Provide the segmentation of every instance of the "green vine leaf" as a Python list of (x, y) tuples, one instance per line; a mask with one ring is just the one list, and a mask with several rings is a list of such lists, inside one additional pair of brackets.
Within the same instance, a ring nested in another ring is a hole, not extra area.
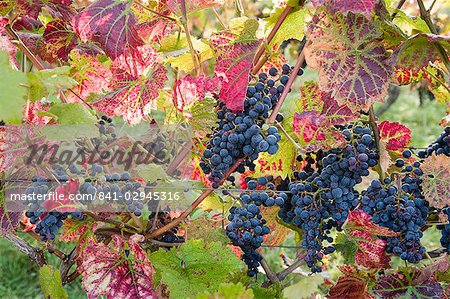
[(222, 243), (218, 242), (212, 242), (207, 244), (201, 239), (192, 239), (178, 248), (173, 248), (168, 251), (162, 249), (150, 255), (150, 259), (160, 278), (160, 283), (167, 285), (170, 293), (170, 298), (186, 298), (186, 294), (196, 295), (205, 291), (212, 292), (216, 292), (220, 284), (229, 280), (232, 273), (239, 272), (242, 268), (242, 262), (232, 253), (230, 248), (224, 247)]
[(422, 164), (421, 168), (424, 173), (421, 185), (423, 190), (423, 194), (432, 207), (443, 208), (446, 206), (450, 205), (450, 157), (443, 155), (436, 155), (434, 154), (427, 158)]
[(61, 275), (59, 270), (55, 269), (50, 265), (45, 265), (39, 269), (39, 280), (42, 292), (46, 298), (55, 299), (67, 299), (68, 297), (67, 291), (62, 287)]

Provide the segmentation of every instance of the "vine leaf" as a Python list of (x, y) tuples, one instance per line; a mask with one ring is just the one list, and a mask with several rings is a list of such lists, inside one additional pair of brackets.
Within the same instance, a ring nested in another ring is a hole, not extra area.
[(0, 79), (0, 90), (2, 90), (2, 96), (0, 99), (0, 118), (6, 122), (20, 123), (22, 116), (22, 106), (25, 102), (26, 89), (20, 85), (27, 83), (26, 74), (12, 69), (10, 65), (9, 56), (7, 52), (0, 51), (0, 66), (1, 70)]
[(28, 73), (27, 75), (29, 86), (29, 95), (31, 100), (34, 101), (40, 100), (44, 97), (48, 97), (52, 95), (56, 95), (60, 91), (64, 91), (76, 85), (77, 83), (69, 74), (70, 70), (70, 66), (63, 66), (61, 67), (56, 67), (52, 69), (46, 69), (31, 73)]
[(437, 49), (436, 45), (439, 44), (444, 47), (444, 49), (450, 50), (450, 37), (437, 35), (428, 33), (419, 33), (412, 36), (402, 43), (402, 44), (393, 54), (396, 59), (398, 65), (404, 68), (417, 70), (428, 66), (430, 62), (433, 62), (440, 59), (440, 55)]
[[(191, 72), (194, 68), (194, 64), (191, 53), (188, 51), (180, 55), (168, 57), (165, 61), (171, 65), (171, 67), (176, 68), (180, 71), (187, 73)], [(210, 46), (210, 45), (203, 41), (196, 39), (192, 39), (193, 45), (195, 50), (200, 58), (201, 63), (210, 59), (214, 57), (213, 51)]]
[(158, 297), (153, 285), (153, 268), (144, 251), (139, 245), (145, 238), (140, 235), (132, 235), (126, 244), (119, 236), (115, 235), (113, 237), (114, 246), (110, 247), (102, 243), (98, 243), (92, 240), (83, 250), (83, 257), (80, 270), (83, 276), (82, 285), (88, 293), (88, 298), (93, 299), (99, 296), (105, 296), (108, 298), (146, 298), (146, 299)]
[(23, 113), (25, 121), (28, 123), (36, 125), (45, 125), (51, 122), (52, 118), (43, 114), (42, 112), (48, 111), (51, 107), (40, 101), (35, 101), (37, 102), (30, 102), (27, 106), (26, 103), (23, 107), (23, 109), (24, 113)]
[(197, 299), (210, 299), (214, 298), (231, 299), (250, 299), (254, 298), (253, 289), (246, 289), (244, 285), (240, 282), (236, 284), (230, 283), (223, 283), (219, 285), (217, 292), (213, 294), (206, 292), (197, 296)]
[(158, 55), (155, 49), (150, 46), (142, 46), (135, 51), (121, 55), (114, 60), (111, 66), (112, 78), (108, 86), (113, 91), (93, 103), (101, 111), (109, 115), (113, 115), (122, 116), (129, 124), (136, 124), (145, 119), (152, 109), (156, 109), (157, 105), (156, 101), (159, 95), (159, 91), (164, 85), (167, 79), (167, 71), (164, 67), (158, 60)]
[(19, 221), (20, 221), (22, 217), (22, 213), (18, 212), (14, 212), (8, 211), (8, 206), (4, 200), (0, 199), (0, 218), (1, 226), (0, 235), (3, 235), (9, 233), (15, 233), (19, 225)]
[(340, 13), (332, 14), (322, 12), (315, 15), (308, 26), (307, 35), (309, 42), (305, 47), (305, 55), (308, 66), (319, 71), (319, 87), (325, 91), (331, 91), (331, 95), (339, 104), (348, 106), (353, 111), (366, 110), (376, 101), (383, 101), (388, 88), (393, 70), (389, 55), (385, 49), (377, 40), (383, 33), (362, 15), (351, 13), (344, 15)]
[[(232, 28), (228, 31), (215, 34), (211, 36), (210, 45), (217, 57), (216, 65), (214, 71), (216, 76), (222, 78), (222, 88), (219, 95), (219, 99), (224, 102), (229, 109), (236, 111), (242, 110), (248, 84), (248, 79), (253, 59), (259, 45), (259, 40), (255, 37), (251, 38), (251, 34), (247, 32), (241, 26), (241, 36), (236, 28)], [(245, 40), (240, 42), (235, 41), (238, 39)], [(252, 23), (250, 19), (246, 21)]]
[(68, 297), (67, 291), (63, 288), (62, 283), (60, 271), (58, 269), (54, 269), (51, 265), (45, 265), (39, 269), (39, 280), (42, 292), (46, 298), (57, 299), (67, 299)]
[[(98, 61), (97, 57), (81, 53), (78, 51), (72, 51), (69, 56), (70, 58), (69, 62), (71, 67), (70, 73), (73, 79), (79, 83), (74, 88), (77, 94), (83, 99), (88, 99), (91, 95), (100, 94), (110, 91), (109, 86), (109, 82), (112, 78), (112, 74), (110, 69)], [(78, 97), (71, 93), (67, 96), (74, 101), (79, 101)]]
[(47, 112), (54, 114), (57, 118), (57, 122), (60, 124), (94, 124), (97, 120), (85, 106), (79, 103), (58, 103), (50, 108)]
[[(212, 128), (214, 128), (217, 124), (218, 117), (214, 110), (216, 106), (216, 101), (210, 98), (205, 98), (203, 101), (195, 103), (192, 105), (189, 111), (192, 118), (190, 121), (190, 124), (196, 136), (203, 137), (212, 132)], [(205, 176), (198, 163), (201, 161), (196, 161), (194, 168), (194, 173), (200, 177), (201, 177), (200, 181), (209, 184), (212, 182)]]
[(431, 298), (436, 299), (443, 298), (443, 290), (440, 284), (431, 276), (424, 281), (416, 279), (420, 276), (421, 271), (416, 268), (403, 268), (389, 275), (380, 276), (377, 280), (377, 283), (373, 289), (378, 296), (389, 299), (402, 297), (403, 298)]
[(360, 210), (349, 211), (348, 223), (347, 221), (346, 231), (348, 231), (348, 238), (357, 243), (357, 248), (355, 256), (355, 262), (359, 265), (361, 265), (367, 268), (388, 268), (390, 259), (385, 253), (386, 241), (378, 238), (378, 236), (382, 236), (386, 237), (391, 236), (396, 236), (397, 234), (384, 227), (379, 226), (373, 223), (370, 215)]
[(406, 126), (396, 122), (384, 121), (378, 124), (378, 128), (380, 132), (380, 138), (386, 142), (386, 150), (401, 151), (408, 146), (411, 142), (411, 130)]
[(374, 299), (375, 297), (368, 292), (368, 285), (366, 280), (362, 278), (354, 276), (347, 276), (347, 275), (339, 278), (337, 282), (330, 290), (326, 298), (333, 299), (347, 298), (350, 299)]
[(278, 209), (269, 207), (261, 207), (261, 213), (266, 220), (268, 225), (270, 229), (270, 234), (265, 237), (264, 244), (272, 246), (279, 246), (283, 243), (287, 236), (289, 232), (289, 230), (286, 226), (282, 225), (277, 222)]
[[(219, 6), (223, 6), (225, 1), (223, 0), (188, 0), (190, 1), (185, 1), (186, 6), (186, 10), (189, 12), (210, 7)], [(181, 0), (167, 0), (167, 5), (170, 10), (174, 13), (180, 15), (181, 13)]]
[(430, 205), (436, 208), (443, 208), (446, 206), (450, 205), (450, 157), (443, 155), (436, 155), (434, 154), (427, 158), (422, 164), (421, 168), (424, 173), (421, 185), (425, 199), (430, 203)]
[(161, 40), (170, 33), (175, 26), (176, 25), (175, 21), (169, 20), (167, 17), (171, 16), (172, 13), (168, 7), (165, 0), (156, 1), (155, 6), (151, 8), (158, 13), (150, 13), (140, 5), (136, 4), (136, 2), (132, 2), (132, 8), (138, 20), (137, 30), (140, 36), (146, 43), (151, 41), (160, 44)]
[(301, 89), (301, 98), (296, 104), (295, 111), (302, 111), (299, 113), (294, 113), (292, 126), (295, 134), (298, 138), (301, 146), (308, 150), (327, 149), (338, 146), (338, 144), (343, 144), (344, 138), (339, 132), (335, 130), (333, 126), (344, 124), (357, 118), (359, 114), (351, 111), (347, 106), (338, 104), (338, 102), (332, 98), (330, 93), (321, 91), (316, 82), (307, 82)]
[[(305, 21), (308, 15), (307, 9), (300, 9), (295, 11), (288, 14), (286, 18), (274, 36), (269, 46), (280, 46), (283, 41), (290, 39), (302, 40), (304, 33), (304, 27)], [(269, 17), (265, 19), (267, 21), (265, 30), (269, 31), (272, 30), (275, 24), (280, 17), (285, 7), (279, 7), (274, 10)]]
[(86, 8), (73, 18), (72, 22), (74, 28), (82, 41), (91, 41), (99, 44), (106, 54), (113, 59), (117, 58), (123, 54), (135, 51), (137, 47), (143, 45), (143, 42), (139, 36), (137, 30), (137, 19), (131, 9), (129, 1), (111, 0), (99, 0)]
[(220, 89), (221, 83), (218, 78), (203, 77), (205, 76), (193, 77), (189, 74), (182, 79), (176, 81), (173, 88), (173, 95), (172, 100), (176, 108), (181, 112), (190, 107), (191, 105), (204, 99), (207, 93), (212, 93)]
[(328, 11), (333, 12), (338, 12), (347, 13), (345, 12), (359, 13), (366, 16), (369, 20), (372, 16), (372, 13), (377, 3), (377, 0), (350, 0), (352, 1), (344, 0), (312, 0), (313, 5), (317, 7), (321, 7), (325, 5)]
[(242, 266), (242, 262), (234, 255), (228, 247), (224, 247), (222, 243), (218, 242), (211, 242), (207, 244), (201, 239), (190, 239), (188, 242), (177, 248), (173, 248), (169, 251), (162, 249), (150, 255), (150, 259), (160, 278), (160, 283), (167, 285), (170, 294), (170, 298), (186, 298), (186, 294), (192, 294), (192, 296), (206, 291), (211, 292), (217, 291), (220, 283), (228, 281), (232, 273), (239, 272)]
[(9, 58), (12, 64), (13, 63), (18, 69), (19, 65), (19, 64), (15, 56), (17, 52), (17, 48), (13, 45), (6, 32), (5, 26), (9, 23), (8, 19), (4, 18), (0, 16), (0, 51), (5, 51), (9, 54)]
[(51, 54), (54, 60), (49, 62), (55, 62), (59, 60), (67, 61), (70, 52), (78, 43), (77, 37), (75, 33), (71, 28), (69, 23), (67, 21), (60, 19), (56, 19), (46, 24), (45, 30), (43, 34), (43, 41), (45, 44), (47, 52)]

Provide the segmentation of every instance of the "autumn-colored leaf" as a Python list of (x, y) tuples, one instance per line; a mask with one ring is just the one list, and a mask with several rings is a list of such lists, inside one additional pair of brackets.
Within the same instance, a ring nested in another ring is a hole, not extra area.
[(224, 102), (229, 109), (236, 111), (242, 110), (248, 84), (248, 78), (254, 55), (259, 45), (259, 41), (255, 40), (251, 42), (241, 43), (234, 42), (239, 36), (229, 32), (224, 32), (222, 33), (214, 34), (211, 38), (211, 47), (216, 54), (217, 58), (215, 69), (215, 75), (223, 79), (222, 88), (219, 95), (219, 99)]
[(72, 22), (75, 29), (82, 41), (90, 41), (98, 43), (105, 53), (113, 59), (125, 54), (129, 54), (135, 51), (137, 47), (143, 45), (142, 39), (139, 36), (137, 30), (137, 20), (130, 7), (130, 2), (126, 2), (118, 0), (99, 0), (86, 8), (73, 18)]
[(380, 140), (379, 145), (379, 157), (380, 155), (379, 162), (379, 168), (380, 166), (382, 172), (385, 173), (388, 171), (389, 167), (390, 167), (394, 164), (388, 151), (386, 148), (386, 141), (384, 140)]
[(167, 70), (158, 62), (158, 55), (155, 49), (150, 46), (143, 46), (132, 52), (120, 56), (113, 61), (111, 68), (113, 76), (109, 86), (112, 91), (96, 102), (94, 104), (99, 110), (109, 115), (113, 115), (122, 116), (129, 124), (136, 124), (147, 117), (151, 110), (156, 108), (156, 100), (159, 94), (159, 90), (163, 87), (167, 78), (166, 74)]
[(341, 299), (345, 298), (350, 299), (370, 299), (375, 298), (373, 295), (369, 294), (368, 289), (367, 281), (361, 278), (353, 276), (343, 276), (338, 279), (338, 281), (330, 290), (326, 298), (333, 299)]
[(89, 299), (94, 299), (100, 296), (106, 296), (106, 298), (116, 298), (143, 299), (158, 298), (153, 283), (153, 268), (144, 251), (138, 244), (143, 241), (144, 237), (140, 235), (131, 236), (127, 244), (118, 236), (114, 234), (113, 239), (114, 245), (110, 247), (104, 244), (93, 241), (84, 248), (84, 252), (80, 270), (83, 276), (82, 284), (88, 294)]
[(401, 151), (409, 145), (411, 141), (411, 130), (406, 126), (396, 122), (384, 121), (378, 124), (378, 128), (380, 132), (380, 138), (387, 142), (386, 145), (386, 149), (388, 150)]
[(331, 92), (331, 96), (341, 105), (346, 105), (353, 111), (366, 110), (375, 102), (384, 100), (393, 70), (389, 55), (381, 44), (377, 40), (381, 35), (381, 31), (371, 22), (362, 15), (351, 13), (344, 15), (340, 13), (330, 14), (322, 12), (314, 16), (308, 27), (307, 35), (308, 43), (305, 47), (305, 55), (308, 66), (319, 71), (319, 85), (322, 90)]
[(443, 298), (443, 290), (440, 284), (432, 277), (419, 283), (415, 280), (420, 274), (420, 270), (415, 268), (405, 268), (391, 274), (381, 276), (377, 279), (377, 283), (373, 289), (377, 295), (383, 298), (390, 299), (402, 297), (403, 298), (414, 298), (412, 299), (425, 298), (439, 299)]
[[(190, 1), (183, 0), (185, 3), (187, 12), (188, 12), (209, 7), (219, 6), (223, 5), (225, 1), (223, 0), (188, 0)], [(181, 2), (182, 0), (167, 0), (167, 5), (172, 12), (179, 15), (181, 14)]]
[(374, 9), (377, 2), (376, 0), (321, 0), (312, 0), (311, 2), (318, 8), (325, 6), (328, 11), (333, 12), (340, 12), (344, 13), (349, 12), (357, 13), (365, 15), (369, 20), (372, 16), (372, 13)]
[(20, 221), (23, 215), (21, 212), (13, 211), (9, 211), (7, 203), (3, 202), (0, 202), (0, 220), (1, 226), (0, 235), (10, 233), (15, 233), (19, 225), (19, 221)]
[(402, 44), (394, 54), (398, 65), (404, 68), (417, 69), (415, 70), (428, 66), (430, 62), (433, 62), (440, 59), (440, 55), (436, 45), (439, 44), (445, 48), (450, 49), (450, 37), (437, 35), (428, 33), (419, 33), (412, 36), (402, 43)]
[(365, 231), (371, 235), (389, 237), (396, 236), (399, 234), (392, 231), (385, 227), (383, 227), (373, 223), (369, 214), (361, 210), (357, 209), (349, 212), (347, 223), (347, 226), (353, 230)]
[(36, 125), (45, 125), (49, 123), (52, 119), (49, 116), (41, 115), (41, 112), (46, 111), (51, 107), (47, 104), (40, 101), (35, 101), (37, 102), (30, 102), (26, 104), (24, 104), (24, 116), (25, 122)]
[(286, 238), (290, 230), (285, 226), (278, 223), (276, 219), (278, 214), (278, 208), (268, 207), (262, 207), (260, 210), (270, 229), (270, 234), (265, 237), (264, 244), (272, 246), (278, 246), (282, 244)]
[(19, 65), (17, 60), (15, 56), (17, 49), (12, 43), (9, 38), (6, 32), (5, 26), (9, 23), (8, 19), (4, 18), (0, 16), (0, 51), (6, 51), (9, 55), (10, 61), (18, 68)]
[(430, 204), (432, 206), (436, 208), (442, 208), (450, 205), (450, 158), (445, 155), (436, 155), (434, 154), (427, 158), (422, 164), (421, 168), (424, 173), (421, 185), (423, 194), (425, 198)]
[[(112, 78), (112, 74), (110, 69), (98, 61), (96, 57), (89, 55), (83, 54), (76, 50), (75, 50), (70, 53), (70, 62), (72, 78), (76, 80), (78, 84), (74, 89), (79, 97), (85, 100), (92, 94), (101, 94), (110, 91), (109, 82)], [(74, 101), (79, 101), (78, 97), (71, 93), (67, 96)]]
[(45, 30), (43, 34), (43, 40), (45, 43), (48, 53), (50, 53), (54, 59), (54, 61), (63, 60), (63, 61), (67, 60), (70, 52), (77, 44), (77, 38), (76, 34), (72, 30), (70, 25), (67, 21), (60, 19), (56, 19), (46, 24)]
[(201, 76), (197, 77), (193, 77), (190, 75), (188, 75), (182, 79), (176, 81), (173, 88), (173, 96), (172, 100), (176, 108), (181, 112), (183, 112), (185, 108), (190, 106), (196, 102), (202, 101), (207, 93), (212, 93), (216, 91), (220, 88), (221, 83), (218, 78), (213, 78)]

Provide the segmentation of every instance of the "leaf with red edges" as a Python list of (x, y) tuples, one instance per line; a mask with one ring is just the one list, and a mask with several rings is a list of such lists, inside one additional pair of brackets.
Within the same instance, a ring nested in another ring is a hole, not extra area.
[(279, 209), (271, 207), (261, 207), (261, 213), (266, 221), (270, 229), (270, 234), (264, 237), (264, 244), (272, 246), (278, 246), (282, 244), (285, 240), (290, 230), (285, 226), (278, 223), (276, 219), (277, 219), (278, 211)]
[(396, 59), (398, 66), (408, 69), (412, 69), (417, 70), (424, 67), (428, 67), (429, 63), (440, 59), (440, 55), (436, 45), (439, 44), (445, 49), (450, 50), (450, 37), (426, 33), (420, 33), (412, 36), (402, 43), (400, 47), (395, 51), (394, 56)]
[(375, 297), (368, 292), (368, 286), (367, 281), (361, 278), (353, 276), (343, 276), (338, 279), (336, 284), (331, 288), (327, 296), (328, 299), (340, 299), (344, 298), (349, 299), (371, 299)]
[(61, 60), (66, 61), (70, 52), (77, 44), (77, 37), (75, 33), (72, 29), (70, 25), (67, 21), (60, 19), (56, 19), (46, 24), (45, 30), (43, 34), (43, 40), (45, 43), (47, 51), (51, 54), (55, 61)]
[(129, 124), (136, 124), (145, 119), (152, 109), (156, 109), (156, 100), (162, 87), (167, 79), (166, 75), (167, 71), (163, 65), (158, 62), (158, 55), (155, 49), (150, 46), (142, 46), (132, 52), (120, 56), (114, 60), (111, 66), (111, 70), (113, 75), (109, 86), (112, 91), (96, 102), (94, 104), (99, 110), (109, 115), (113, 115), (122, 116)]
[(29, 31), (33, 32), (38, 30), (43, 26), (42, 22), (38, 19), (38, 20), (25, 16), (22, 17), (18, 17), (14, 22), (11, 27), (16, 31)]
[(82, 41), (92, 41), (98, 43), (108, 56), (114, 59), (122, 55), (128, 55), (132, 52), (136, 51), (136, 48), (144, 44), (137, 31), (137, 19), (131, 10), (130, 6), (130, 2), (126, 2), (118, 0), (99, 0), (86, 8), (73, 18), (72, 22), (75, 29)]
[(24, 105), (24, 118), (26, 123), (28, 123), (36, 125), (45, 125), (51, 122), (52, 118), (48, 116), (39, 115), (41, 111), (47, 111), (50, 109), (50, 105), (48, 105), (38, 100), (38, 101), (34, 102), (30, 102)]
[[(92, 94), (101, 94), (110, 91), (109, 86), (109, 82), (112, 78), (112, 74), (110, 69), (98, 61), (97, 58), (90, 55), (83, 54), (76, 50), (75, 50), (70, 53), (70, 62), (72, 78), (76, 80), (79, 84), (74, 89), (79, 96), (83, 99), (87, 99)], [(69, 93), (68, 98), (76, 101), (80, 100), (74, 95)]]
[(422, 187), (422, 192), (425, 198), (430, 204), (432, 206), (436, 208), (443, 208), (450, 205), (450, 158), (443, 154), (439, 155), (434, 154), (429, 157), (422, 163), (421, 168), (423, 172), (421, 187)]
[(386, 227), (382, 227), (373, 223), (370, 215), (361, 210), (354, 210), (349, 212), (347, 224), (348, 227), (353, 230), (365, 231), (371, 235), (390, 237), (397, 236), (398, 233), (391, 231)]
[(368, 18), (372, 18), (372, 13), (378, 1), (376, 0), (317, 0), (312, 0), (313, 5), (317, 7), (322, 7), (326, 5), (327, 10), (331, 12), (340, 12), (344, 13), (348, 12), (359, 13), (364, 15)]
[(154, 289), (153, 278), (154, 270), (144, 251), (139, 245), (145, 238), (140, 235), (133, 235), (126, 244), (119, 236), (114, 235), (113, 240), (114, 244), (110, 247), (102, 243), (97, 243), (93, 241), (85, 247), (80, 269), (83, 276), (82, 285), (88, 293), (88, 298), (93, 299), (99, 296), (105, 296), (108, 298), (150, 299), (159, 297)]
[(176, 81), (173, 88), (173, 95), (172, 100), (174, 104), (180, 112), (184, 111), (185, 107), (188, 107), (197, 102), (202, 101), (207, 93), (212, 93), (220, 89), (221, 83), (218, 78), (213, 78), (201, 76), (197, 77), (193, 77), (190, 75), (188, 75), (182, 79)]
[(346, 105), (353, 111), (366, 110), (375, 102), (384, 100), (393, 70), (389, 54), (378, 41), (382, 33), (377, 27), (362, 15), (351, 13), (344, 15), (340, 13), (332, 14), (322, 12), (314, 16), (308, 27), (307, 38), (309, 42), (305, 48), (305, 54), (308, 66), (319, 71), (319, 85), (322, 90), (331, 92), (331, 96), (341, 105)]
[(6, 32), (5, 26), (9, 23), (8, 19), (4, 18), (0, 16), (0, 51), (4, 51), (8, 52), (10, 61), (18, 68), (19, 64), (15, 56), (17, 52), (17, 48), (13, 45)]
[(380, 138), (386, 142), (386, 150), (401, 151), (409, 145), (411, 141), (411, 130), (407, 127), (397, 122), (384, 121), (378, 124), (378, 128), (380, 132)]
[(16, 232), (19, 225), (19, 221), (20, 221), (23, 215), (21, 212), (12, 212), (11, 210), (10, 212), (5, 202), (5, 204), (0, 205), (0, 225), (1, 223), (0, 235), (12, 233)]
[(17, 15), (27, 15), (35, 19), (38, 19), (39, 14), (44, 4), (42, 1), (38, 0), (17, 0), (14, 6), (14, 10)]
[(420, 276), (420, 270), (415, 268), (405, 268), (391, 274), (381, 276), (377, 279), (377, 283), (373, 289), (376, 294), (382, 298), (390, 299), (397, 298), (410, 298), (414, 299), (423, 298), (423, 299), (427, 298), (438, 299), (443, 298), (443, 290), (441, 284), (432, 277), (419, 283), (416, 279)]
[(223, 79), (222, 88), (219, 95), (219, 99), (225, 103), (228, 108), (234, 111), (238, 111), (242, 110), (248, 84), (248, 77), (252, 66), (253, 58), (258, 48), (259, 44), (258, 40), (244, 43), (238, 42), (234, 42), (239, 36), (232, 33), (225, 32), (216, 34), (211, 37), (210, 45), (216, 54), (217, 58), (215, 69), (215, 76), (219, 77)]
[[(187, 12), (190, 12), (195, 10), (202, 9), (209, 7), (220, 6), (224, 5), (225, 0), (190, 0), (185, 2)], [(167, 0), (167, 5), (172, 12), (177, 14), (181, 14), (181, 1), (183, 0)]]

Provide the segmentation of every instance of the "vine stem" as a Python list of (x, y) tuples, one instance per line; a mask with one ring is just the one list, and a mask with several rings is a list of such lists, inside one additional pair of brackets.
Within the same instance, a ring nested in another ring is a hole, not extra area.
[(193, 143), (191, 139), (183, 148), (174, 160), (169, 164), (167, 169), (166, 172), (168, 175), (172, 175), (177, 169), (177, 168), (185, 158), (187, 156), (194, 144)]
[(406, 1), (407, 0), (400, 0), (400, 1), (397, 6), (396, 9), (396, 10), (391, 16), (391, 20), (393, 20), (396, 16), (398, 12), (398, 10), (400, 10)]
[(39, 60), (28, 48), (22, 41), (18, 35), (16, 33), (11, 27), (8, 23), (5, 27), (7, 33), (12, 40), (14, 40), (16, 45), (25, 55), (32, 63), (38, 70), (42, 70), (46, 69), (44, 65)]
[[(266, 40), (267, 40), (267, 44), (271, 44), (270, 43), (277, 32), (286, 18), (288, 14), (292, 11), (292, 7), (288, 5), (283, 11), (272, 29), (269, 34)], [(260, 46), (254, 58), (253, 63), (255, 65), (257, 65), (259, 60), (264, 53), (266, 48), (264, 41)]]
[[(434, 24), (431, 19), (431, 15), (430, 12), (434, 5), (434, 1), (428, 10), (425, 7), (423, 0), (417, 0), (417, 2), (419, 6), (421, 19), (424, 20), (430, 30), (432, 34), (438, 34), (437, 30)], [(450, 61), (445, 50), (441, 44), (437, 43), (433, 43), (438, 51), (440, 55), (447, 70), (447, 73), (450, 73)]]
[(200, 68), (198, 56), (193, 45), (190, 32), (188, 25), (187, 13), (186, 2), (185, 0), (181, 0), (182, 23), (185, 33), (188, 44), (193, 61), (195, 70), (196, 70), (197, 76), (200, 72)]
[(84, 213), (92, 218), (96, 221), (102, 222), (106, 223), (111, 224), (121, 229), (125, 228), (130, 230), (134, 232), (137, 232), (136, 228), (125, 223), (111, 219), (107, 219), (99, 216), (94, 213), (90, 212), (82, 212)]
[(271, 268), (268, 264), (266, 260), (263, 257), (262, 259), (260, 262), (260, 263), (266, 274), (272, 284), (276, 283), (280, 281), (276, 274)]
[[(152, 231), (145, 236), (145, 240), (151, 239), (156, 237), (175, 227), (179, 224), (186, 218), (187, 218), (192, 211), (198, 206), (199, 206), (201, 202), (215, 190), (209, 189), (203, 192), (180, 216), (164, 226)], [(243, 161), (245, 159), (241, 158), (235, 162), (225, 174), (221, 181), (221, 184), (230, 176)]]
[(304, 51), (303, 50), (306, 43), (306, 38), (303, 38), (300, 55), (299, 56), (292, 72), (277, 103), (267, 121), (267, 124), (273, 124), (279, 111), (280, 111), (282, 105), (283, 105), (284, 101), (289, 93), (293, 83), (297, 76), (298, 72), (300, 69), (305, 59)]
[[(369, 109), (369, 123), (371, 127), (374, 134), (375, 141), (376, 145), (379, 155), (381, 155), (380, 146), (380, 133), (376, 122), (376, 118), (374, 110), (372, 105)], [(377, 169), (380, 177), (380, 181), (384, 179), (384, 173), (380, 165)]]
[(212, 10), (217, 19), (223, 28), (224, 29), (228, 29), (227, 25), (224, 23), (221, 17), (215, 7), (212, 7)]

